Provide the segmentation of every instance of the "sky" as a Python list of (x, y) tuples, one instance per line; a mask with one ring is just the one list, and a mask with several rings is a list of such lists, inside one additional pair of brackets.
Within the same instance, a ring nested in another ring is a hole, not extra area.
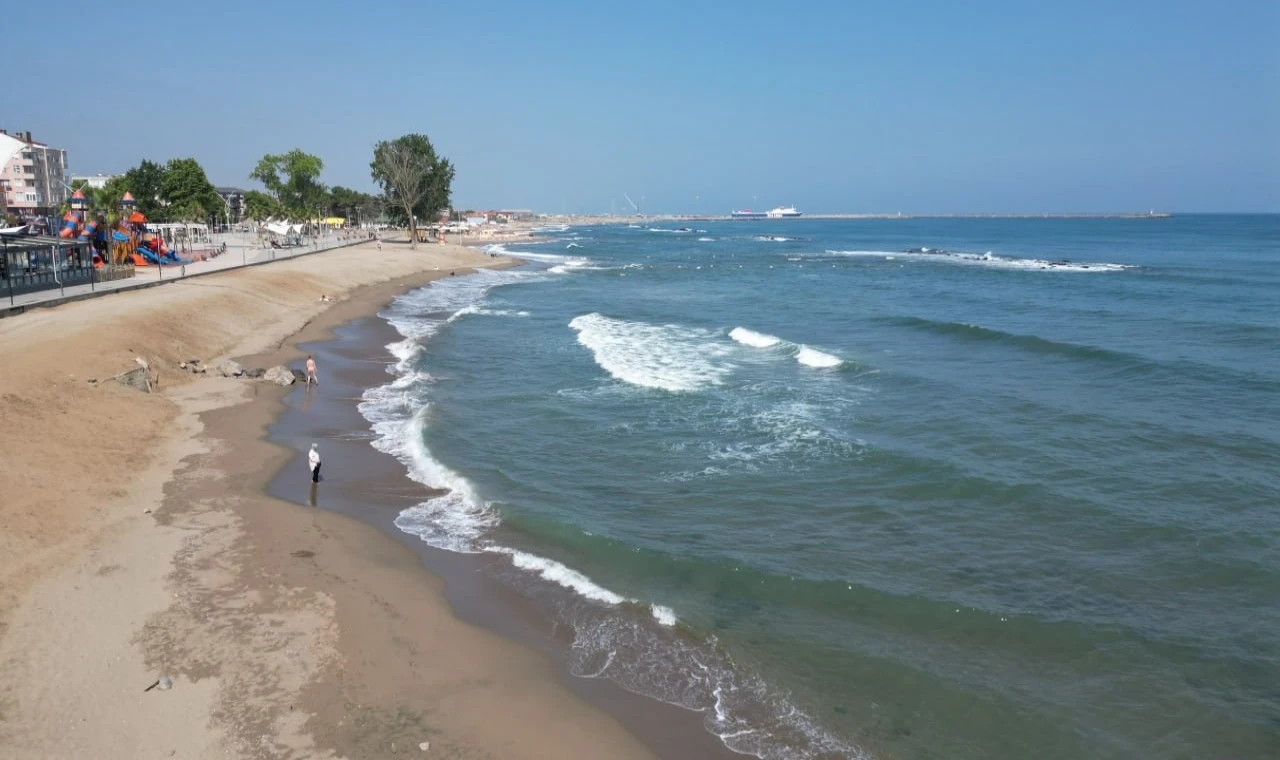
[[(1280, 213), (1280, 3), (1270, 0), (1127, 2), (777, 2), (580, 2), (492, 0), (479, 5), (418, 2), (121, 2), (108, 6), (71, 0), (65, 11), (86, 36), (56, 24), (58, 55), (36, 55), (38, 77), (0, 107), (0, 128), (32, 131), (36, 139), (67, 149), (74, 173), (121, 173), (142, 159), (197, 158), (215, 184), (253, 187), (247, 176), (260, 156), (300, 148), (325, 160), (324, 182), (373, 192), (368, 166), (375, 141), (421, 131), (456, 165), (455, 206), (579, 213), (629, 211), (626, 194), (646, 213), (715, 213), (792, 204), (809, 213), (1010, 213), (1138, 211)], [(14, 0), (0, 0), (0, 18), (20, 11)]]

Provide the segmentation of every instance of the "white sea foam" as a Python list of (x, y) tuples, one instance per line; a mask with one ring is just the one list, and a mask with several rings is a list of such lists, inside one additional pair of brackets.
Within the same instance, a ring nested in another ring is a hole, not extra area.
[(450, 323), (454, 322), (468, 315), (497, 316), (528, 317), (530, 312), (522, 310), (515, 310), (493, 309), (475, 305), (462, 308), (449, 317), (446, 321)]
[(394, 522), (402, 531), (418, 536), (433, 546), (458, 551), (475, 551), (477, 542), (499, 521), (496, 513), (477, 495), (471, 483), (436, 460), (422, 439), (429, 408), (426, 392), (433, 378), (415, 367), (425, 341), (463, 314), (486, 312), (479, 305), (490, 287), (529, 278), (529, 273), (483, 271), (464, 278), (451, 278), (399, 297), (382, 315), (405, 339), (388, 344), (387, 349), (397, 361), (386, 369), (396, 377), (390, 383), (365, 390), (358, 408), (373, 430), (372, 446), (396, 457), (405, 465), (411, 478), (429, 487), (448, 491), (403, 511)]
[(714, 242), (717, 240), (712, 237), (697, 237), (698, 242)]
[(754, 240), (762, 242), (791, 242), (797, 240), (794, 238), (783, 236), (758, 235), (753, 237)]
[(727, 347), (717, 344), (711, 331), (672, 325), (657, 325), (613, 319), (595, 312), (574, 318), (568, 325), (578, 332), (578, 342), (591, 350), (597, 364), (616, 379), (637, 386), (676, 392), (692, 392), (720, 383), (732, 370), (722, 359)]
[(756, 348), (768, 348), (778, 345), (782, 340), (775, 336), (759, 333), (744, 327), (735, 327), (729, 333), (730, 338), (739, 343)]
[(807, 346), (801, 346), (796, 355), (796, 360), (800, 363), (807, 366), (818, 368), (829, 368), (838, 366), (843, 363), (841, 359), (837, 357)]
[(897, 252), (866, 250), (829, 250), (826, 254), (851, 257), (874, 257), (888, 260), (903, 259), (985, 267), (1003, 269), (1043, 271), (1086, 272), (1114, 272), (1137, 268), (1132, 265), (1109, 263), (1071, 262), (998, 256), (989, 251), (980, 254), (946, 251), (924, 248), (915, 251)]
[(534, 573), (546, 580), (571, 590), (588, 599), (610, 605), (617, 605), (630, 600), (593, 582), (588, 576), (559, 562), (526, 552), (501, 546), (489, 546), (486, 551), (510, 556), (513, 564), (517, 567)]
[(674, 612), (671, 608), (662, 605), (652, 604), (651, 609), (653, 616), (661, 625), (669, 627), (673, 626), (677, 623), (677, 618)]

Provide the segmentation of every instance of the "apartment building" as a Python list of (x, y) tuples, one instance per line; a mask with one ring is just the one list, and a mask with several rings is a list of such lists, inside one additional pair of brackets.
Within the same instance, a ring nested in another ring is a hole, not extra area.
[(25, 221), (37, 217), (55, 215), (69, 196), (67, 184), (67, 152), (33, 140), (31, 132), (10, 133), (0, 129), (0, 143), (14, 145), (14, 153), (0, 169), (0, 195), (3, 199), (4, 210), (10, 215)]

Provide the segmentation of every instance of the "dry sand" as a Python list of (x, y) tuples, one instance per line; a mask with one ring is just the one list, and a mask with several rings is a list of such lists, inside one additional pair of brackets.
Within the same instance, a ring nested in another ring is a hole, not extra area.
[[(651, 753), (611, 718), (562, 687), (547, 659), (454, 618), (443, 599), (440, 581), (422, 570), (414, 553), (361, 522), (267, 498), (263, 484), (290, 455), (262, 439), (285, 390), (253, 381), (193, 375), (176, 368), (180, 361), (251, 355), (257, 367), (298, 359), (293, 341), (321, 339), (328, 328), (376, 310), (396, 293), (465, 267), (502, 262), (455, 246), (387, 246), (379, 254), (371, 244), (0, 319), (0, 670), (0, 758), (448, 757), (475, 758), (650, 757)], [(159, 393), (150, 395), (112, 383), (89, 384), (133, 367), (138, 355), (159, 372)], [(172, 678), (173, 688), (145, 690), (163, 674)], [(337, 304), (321, 303), (321, 294), (339, 297)]]

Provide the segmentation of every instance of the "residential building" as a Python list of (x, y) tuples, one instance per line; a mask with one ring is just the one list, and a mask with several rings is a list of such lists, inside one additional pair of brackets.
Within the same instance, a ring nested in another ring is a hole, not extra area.
[(0, 182), (3, 186), (4, 207), (8, 214), (25, 221), (38, 217), (55, 215), (69, 196), (67, 184), (67, 162), (66, 151), (34, 141), (30, 132), (10, 134), (4, 130), (0, 130), (0, 135), (13, 138), (24, 144), (0, 170)]

